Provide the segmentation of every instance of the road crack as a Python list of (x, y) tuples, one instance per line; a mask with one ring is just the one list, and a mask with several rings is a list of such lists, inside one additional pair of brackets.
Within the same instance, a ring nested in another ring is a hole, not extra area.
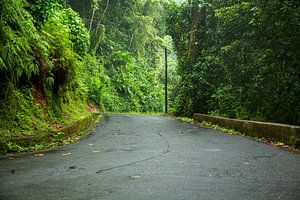
[(168, 154), (170, 151), (170, 144), (167, 138), (164, 136), (159, 132), (157, 132), (157, 135), (162, 138), (165, 142), (167, 146), (166, 150), (162, 151), (160, 154), (156, 155), (140, 160), (128, 163), (127, 163), (120, 165), (107, 168), (103, 169), (101, 169), (95, 172), (96, 174), (108, 171), (115, 169), (121, 168), (123, 167), (130, 166), (135, 164), (140, 163), (147, 161), (152, 160), (161, 156)]
[(159, 132), (157, 132), (157, 136), (158, 134), (163, 140), (164, 138), (166, 145), (167, 143), (167, 147), (166, 150), (161, 153), (161, 155), (165, 155), (170, 152), (170, 144), (167, 138), (164, 136)]
[(155, 158), (159, 156), (160, 155), (155, 155), (157, 156), (154, 156), (144, 159), (129, 163), (128, 163), (121, 165), (116, 166), (104, 169), (102, 169), (95, 172), (98, 173), (99, 173), (112, 170), (115, 169), (124, 167), (132, 165), (143, 162), (154, 159)]

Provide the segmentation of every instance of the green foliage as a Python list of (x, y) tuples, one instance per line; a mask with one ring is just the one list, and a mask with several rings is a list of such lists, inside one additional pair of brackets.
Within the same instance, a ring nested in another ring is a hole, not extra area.
[(117, 52), (112, 55), (108, 64), (107, 68), (109, 68), (108, 74), (110, 78), (115, 91), (120, 98), (122, 103), (122, 109), (118, 111), (129, 112), (127, 111), (148, 112), (156, 112), (162, 110), (162, 88), (155, 78), (155, 74), (152, 74), (151, 71), (147, 71), (137, 64), (135, 60), (129, 53), (121, 52)]
[(89, 43), (90, 37), (88, 32), (82, 20), (79, 15), (70, 8), (66, 9), (65, 9), (63, 14), (65, 15), (63, 21), (64, 23), (68, 24), (68, 25), (70, 32), (69, 31), (70, 37), (71, 42), (72, 40), (74, 51), (77, 53), (81, 56), (84, 56), (87, 52), (90, 44)]
[(11, 82), (5, 92), (5, 98), (0, 100), (0, 126), (1, 128), (0, 135), (4, 135), (8, 133), (15, 134), (15, 133), (24, 134), (29, 131), (46, 130), (49, 128), (47, 124), (45, 119), (46, 117), (42, 109), (35, 105), (32, 94), (32, 89), (24, 87), (25, 88), (17, 89)]
[(51, 35), (52, 39), (56, 42), (58, 42), (54, 40), (66, 40), (64, 41), (59, 41), (62, 43), (54, 45), (60, 45), (62, 49), (64, 46), (68, 47), (72, 47), (74, 52), (83, 57), (87, 52), (89, 45), (89, 36), (88, 32), (83, 23), (81, 19), (76, 12), (74, 12), (71, 8), (63, 9), (58, 7), (54, 9), (53, 8), (51, 13), (49, 13), (49, 17), (45, 23), (43, 27), (46, 32)]
[(192, 118), (182, 117), (176, 117), (176, 119), (180, 120), (187, 123), (194, 123), (194, 120)]
[(204, 121), (199, 125), (203, 126), (208, 127), (219, 130), (220, 131), (227, 133), (231, 135), (241, 135), (245, 136), (245, 134), (239, 132), (233, 129), (231, 129), (224, 127), (218, 125), (210, 122)]
[(100, 108), (104, 109), (103, 100), (103, 95), (105, 83), (109, 81), (109, 77), (105, 76), (103, 65), (101, 64), (101, 60), (89, 54), (87, 55), (86, 55), (84, 59), (85, 73), (86, 74), (85, 81), (87, 88), (88, 99), (93, 102)]
[(81, 13), (91, 30), (91, 46), (90, 50), (91, 54), (97, 56), (99, 64), (104, 67), (100, 74), (96, 76), (101, 78), (99, 84), (90, 80), (90, 84), (94, 84), (96, 88), (101, 88), (94, 90), (98, 95), (99, 99), (92, 98), (98, 102), (100, 101), (104, 109), (109, 111), (124, 112), (134, 111), (139, 112), (147, 112), (162, 111), (163, 107), (163, 94), (162, 85), (159, 81), (159, 72), (162, 66), (164, 39), (164, 23), (162, 15), (167, 4), (164, 0), (153, 0), (141, 1), (131, 0), (123, 1), (119, 0), (113, 1), (85, 1), (85, 5), (92, 5), (89, 9), (83, 10), (82, 6), (75, 1), (71, 1), (72, 6)]
[(33, 23), (32, 22), (32, 18), (30, 14), (24, 10), (25, 1), (21, 0), (15, 0), (11, 1), (1, 1), (0, 4), (0, 45), (0, 74), (1, 79), (5, 79), (6, 81), (10, 81), (17, 82), (22, 75), (30, 78), (32, 74), (37, 74), (39, 71), (39, 67), (36, 61), (35, 53), (38, 51), (40, 52), (41, 56), (45, 56), (47, 53), (44, 42), (41, 39)]
[(8, 142), (7, 145), (6, 149), (10, 152), (18, 152), (23, 150), (23, 148), (17, 144), (10, 142)]
[[(52, 124), (68, 124), (88, 113), (87, 107), (85, 102), (87, 90), (84, 77), (81, 73), (85, 70), (81, 56), (86, 54), (89, 44), (89, 35), (80, 17), (73, 11), (69, 8), (65, 8), (56, 1), (47, 2), (43, 1), (32, 1), (28, 5), (25, 1), (19, 0), (1, 1), (0, 6), (1, 27), (0, 66), (0, 118), (1, 136), (13, 137), (52, 130)], [(45, 18), (39, 20), (38, 14)], [(27, 12), (25, 8), (31, 12)]]
[(289, 137), (289, 139), (288, 144), (296, 148), (299, 148), (300, 146), (300, 141), (299, 137), (297, 137), (293, 135), (294, 136)]
[[(134, 0), (122, 1), (92, 1), (86, 0), (82, 2), (92, 7), (83, 12), (78, 2), (74, 4), (85, 18), (86, 25), (76, 12), (67, 5), (65, 0), (51, 0), (47, 1), (35, 0), (0, 1), (0, 91), (0, 136), (11, 138), (38, 134), (42, 137), (54, 128), (69, 124), (89, 113), (87, 104), (91, 102), (102, 110), (120, 112), (158, 112), (163, 110), (163, 86), (159, 78), (159, 74), (163, 65), (164, 31), (164, 23), (161, 17), (167, 4), (164, 0), (156, 0), (138, 1)], [(19, 146), (13, 142), (7, 141), (7, 148), (13, 151), (24, 151), (23, 146)], [(43, 142), (32, 148), (44, 148)], [(88, 32), (87, 27), (92, 28)]]
[(299, 3), (287, 0), (283, 1), (243, 1), (239, 0), (229, 1), (193, 1), (192, 5), (186, 4), (172, 4), (167, 11), (168, 32), (172, 37), (174, 41), (179, 63), (180, 85), (177, 107), (178, 114), (185, 115), (190, 115), (194, 112), (210, 113), (235, 118), (259, 120), (295, 124), (300, 124), (300, 92), (299, 87), (300, 83), (299, 56), (300, 37), (299, 18)]
[(82, 73), (85, 69), (85, 67), (80, 56), (86, 55), (89, 44), (89, 36), (87, 30), (84, 26), (82, 21), (76, 13), (69, 8), (65, 9), (53, 9), (53, 13), (49, 14), (49, 18), (44, 23), (42, 30), (44, 37), (50, 45), (49, 48), (52, 62), (54, 66), (49, 72), (49, 76), (53, 77), (53, 86), (48, 88), (54, 91), (63, 102), (68, 102), (71, 100), (84, 100), (87, 89), (84, 82), (85, 82), (84, 77)]
[(48, 20), (49, 16), (58, 9), (62, 9), (63, 7), (61, 3), (63, 3), (64, 0), (46, 0), (48, 1), (40, 0), (27, 0), (28, 4), (26, 9), (29, 11), (35, 20), (37, 24), (37, 26), (40, 26), (39, 22), (40, 23), (42, 23)]

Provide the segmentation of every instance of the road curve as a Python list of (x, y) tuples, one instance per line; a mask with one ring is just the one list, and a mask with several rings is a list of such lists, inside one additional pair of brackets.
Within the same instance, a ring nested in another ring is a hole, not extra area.
[(212, 129), (192, 125), (164, 117), (140, 115), (114, 114), (106, 114), (101, 123), (88, 137), (76, 144), (69, 145), (53, 151), (45, 152), (43, 157), (35, 157), (31, 155), (22, 156), (11, 160), (7, 158), (0, 159), (0, 200), (143, 200), (177, 200), (221, 199), (225, 200), (242, 199), (300, 199), (300, 154), (289, 152), (242, 137), (224, 134)]

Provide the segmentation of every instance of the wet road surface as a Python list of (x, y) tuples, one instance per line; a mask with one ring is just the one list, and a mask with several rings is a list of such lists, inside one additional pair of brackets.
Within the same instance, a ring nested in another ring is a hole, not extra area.
[(244, 137), (229, 135), (210, 129), (184, 123), (176, 120), (163, 117), (140, 115), (126, 115), (108, 114), (103, 117), (102, 123), (86, 138), (79, 143), (66, 146), (53, 151), (45, 152), (43, 157), (36, 157), (28, 155), (10, 160), (6, 158), (0, 159), (0, 200), (112, 200), (180, 200), (221, 199), (225, 200), (240, 199), (300, 199), (300, 155), (250, 140)]

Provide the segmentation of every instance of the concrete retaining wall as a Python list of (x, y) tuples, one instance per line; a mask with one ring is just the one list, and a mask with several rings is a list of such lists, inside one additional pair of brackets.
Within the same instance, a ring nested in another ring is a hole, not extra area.
[(71, 125), (67, 127), (63, 128), (57, 131), (64, 133), (64, 136), (62, 137), (68, 137), (75, 133), (83, 131), (87, 129), (99, 118), (99, 114), (98, 113), (94, 113), (89, 116), (77, 121)]
[(200, 114), (196, 113), (193, 117), (195, 121), (202, 122), (204, 121), (211, 122), (220, 126), (230, 128), (254, 137), (257, 136), (284, 142), (288, 144), (299, 145), (300, 139), (300, 126), (293, 126), (284, 124), (272, 123), (252, 121), (231, 119)]
[(75, 122), (69, 126), (63, 128), (56, 131), (40, 133), (38, 133), (30, 135), (19, 136), (19, 135), (14, 137), (14, 136), (2, 138), (0, 136), (0, 153), (6, 149), (5, 144), (9, 142), (16, 144), (23, 147), (33, 146), (38, 143), (43, 142), (51, 142), (51, 140), (55, 139), (55, 138), (59, 132), (64, 134), (59, 136), (59, 138), (63, 138), (63, 139), (71, 136), (79, 132), (84, 131), (91, 127), (100, 117), (100, 114), (96, 113), (90, 113), (92, 114), (88, 116)]

